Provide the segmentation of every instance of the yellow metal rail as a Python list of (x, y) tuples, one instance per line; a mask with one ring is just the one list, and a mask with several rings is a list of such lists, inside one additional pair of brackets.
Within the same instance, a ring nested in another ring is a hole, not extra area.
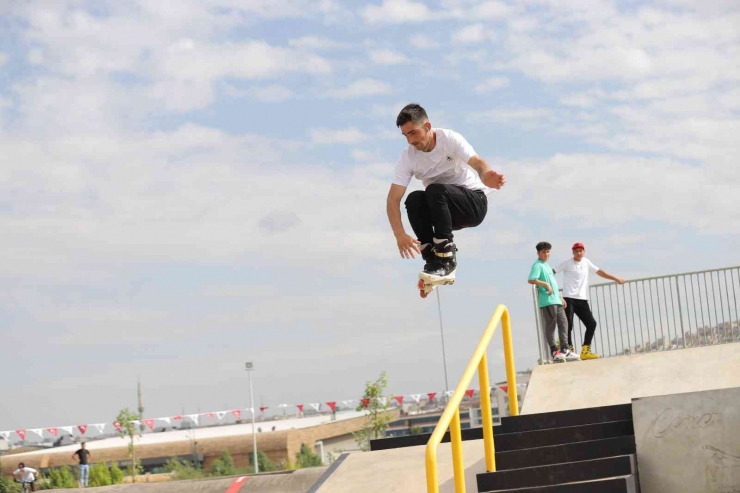
[(426, 451), (426, 472), (428, 493), (439, 493), (439, 484), (437, 462), (437, 449), (449, 427), (450, 431), (455, 489), (455, 493), (466, 493), (459, 407), (477, 369), (479, 378), (486, 471), (495, 472), (495, 454), (487, 356), (487, 350), (493, 335), (499, 323), (502, 322), (504, 350), (508, 388), (510, 413), (513, 417), (519, 414), (510, 320), (508, 309), (503, 305), (499, 305), (490, 320), (460, 381), (427, 444)]

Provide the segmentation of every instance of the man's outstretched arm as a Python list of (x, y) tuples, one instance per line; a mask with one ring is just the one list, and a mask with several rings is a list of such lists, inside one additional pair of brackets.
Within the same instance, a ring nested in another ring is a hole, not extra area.
[(623, 284), (624, 283), (624, 279), (614, 276), (600, 269), (595, 273), (599, 276), (606, 279), (611, 280), (619, 284)]
[(402, 221), (400, 203), (406, 191), (406, 187), (392, 183), (387, 199), (387, 213), (390, 224), (397, 242), (399, 252), (402, 258), (415, 258), (415, 254), (421, 254), (418, 246), (420, 242), (405, 232)]
[(475, 155), (468, 160), (468, 164), (477, 171), (481, 179), (486, 186), (491, 188), (498, 189), (504, 186), (506, 179), (505, 175), (497, 173), (496, 171), (491, 170), (487, 162), (479, 156)]

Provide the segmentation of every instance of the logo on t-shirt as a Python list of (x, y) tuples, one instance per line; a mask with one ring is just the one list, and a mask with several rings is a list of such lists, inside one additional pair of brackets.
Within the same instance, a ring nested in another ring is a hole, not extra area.
[(446, 158), (448, 162), (450, 162), (454, 159), (450, 156), (447, 156)]

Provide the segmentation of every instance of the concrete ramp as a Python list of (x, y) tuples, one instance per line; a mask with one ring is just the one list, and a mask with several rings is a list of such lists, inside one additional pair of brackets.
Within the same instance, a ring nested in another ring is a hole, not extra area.
[[(315, 468), (303, 469), (292, 472), (276, 474), (263, 474), (248, 476), (188, 481), (174, 481), (158, 483), (148, 483), (122, 484), (88, 489), (92, 492), (99, 493), (220, 493), (306, 493), (327, 469), (323, 468)], [(61, 492), (70, 490), (46, 490)]]
[[(331, 467), (323, 482), (312, 489), (310, 493), (378, 493), (426, 493), (425, 446), (416, 446), (404, 448), (362, 453), (351, 453), (344, 456)], [(464, 462), (466, 466), (466, 485), (468, 491), (477, 491), (476, 475), (485, 472), (483, 440), (463, 441)], [(454, 493), (454, 486), (450, 443), (440, 444), (438, 451), (438, 461), (440, 493)]]
[(533, 371), (522, 410), (522, 414), (529, 414), (621, 404), (628, 404), (635, 398), (731, 388), (740, 386), (740, 343), (730, 343), (720, 345), (658, 352), (585, 361), (538, 366)]

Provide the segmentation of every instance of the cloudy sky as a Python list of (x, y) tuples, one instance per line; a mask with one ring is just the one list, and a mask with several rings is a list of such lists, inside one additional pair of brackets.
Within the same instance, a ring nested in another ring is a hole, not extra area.
[[(456, 381), (496, 304), (507, 303), (513, 315), (517, 369), (532, 367), (537, 358), (532, 302), (526, 279), (539, 240), (552, 242), (554, 263), (567, 258), (572, 241), (585, 241), (589, 258), (609, 272), (631, 278), (734, 265), (738, 263), (740, 118), (740, 5), (736, 0), (511, 0), (370, 0), (290, 0), (66, 1), (0, 0), (0, 388), (0, 430), (110, 421), (123, 406), (135, 407), (136, 376), (142, 377), (147, 417), (249, 406), (245, 360), (255, 361), (255, 395), (263, 406), (358, 398), (367, 381), (388, 370), (391, 393), (404, 394), (444, 390), (436, 298), (421, 300), (414, 286), (421, 263), (400, 259), (385, 214), (385, 198), (404, 140), (393, 124), (398, 110), (409, 101), (425, 105), (433, 125), (458, 130), (494, 168), (508, 174), (507, 187), (490, 197), (489, 217), (481, 227), (459, 233), (458, 283), (441, 291), (450, 381)], [(504, 378), (498, 336), (490, 359), (494, 379)]]

